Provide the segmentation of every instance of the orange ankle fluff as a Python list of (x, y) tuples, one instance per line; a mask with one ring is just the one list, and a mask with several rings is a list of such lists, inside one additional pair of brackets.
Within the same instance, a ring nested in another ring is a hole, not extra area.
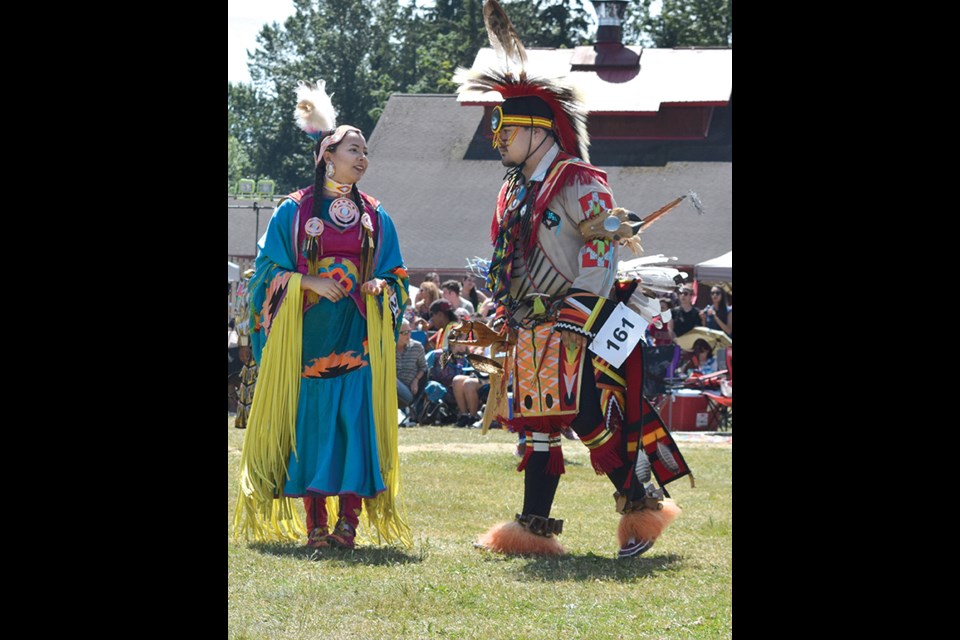
[(672, 521), (682, 512), (673, 500), (664, 499), (661, 510), (644, 509), (640, 511), (629, 513), (622, 516), (617, 531), (617, 538), (619, 543), (622, 547), (631, 537), (637, 540), (656, 540)]
[(496, 525), (480, 536), (477, 543), (488, 549), (499, 553), (512, 554), (561, 555), (566, 551), (555, 537), (549, 538), (534, 534), (528, 531), (516, 521), (511, 521)]

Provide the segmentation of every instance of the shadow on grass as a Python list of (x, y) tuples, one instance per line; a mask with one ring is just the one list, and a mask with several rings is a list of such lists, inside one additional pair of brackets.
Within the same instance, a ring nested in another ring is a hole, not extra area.
[(591, 553), (583, 555), (570, 554), (560, 557), (532, 557), (520, 570), (528, 577), (548, 581), (587, 580), (605, 579), (613, 581), (628, 582), (651, 576), (660, 572), (677, 570), (682, 566), (683, 557), (677, 554), (643, 555), (632, 558), (623, 559)]
[(423, 561), (423, 553), (415, 549), (405, 552), (399, 549), (390, 547), (367, 547), (361, 546), (351, 550), (333, 548), (319, 549), (311, 549), (303, 545), (298, 545), (278, 543), (252, 543), (247, 546), (252, 550), (261, 553), (274, 556), (296, 558), (304, 560), (362, 565), (386, 566), (400, 564), (418, 563)]

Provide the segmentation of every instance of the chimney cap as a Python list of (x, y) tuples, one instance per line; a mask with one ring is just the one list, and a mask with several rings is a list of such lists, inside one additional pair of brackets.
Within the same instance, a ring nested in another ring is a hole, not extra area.
[(627, 0), (591, 0), (596, 12), (598, 20), (598, 26), (620, 26), (625, 16)]

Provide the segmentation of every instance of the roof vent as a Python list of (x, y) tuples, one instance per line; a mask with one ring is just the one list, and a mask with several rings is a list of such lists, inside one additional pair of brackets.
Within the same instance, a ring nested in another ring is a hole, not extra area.
[(597, 44), (608, 43), (614, 43), (622, 46), (622, 26), (628, 2), (624, 0), (591, 0), (596, 12), (598, 20)]

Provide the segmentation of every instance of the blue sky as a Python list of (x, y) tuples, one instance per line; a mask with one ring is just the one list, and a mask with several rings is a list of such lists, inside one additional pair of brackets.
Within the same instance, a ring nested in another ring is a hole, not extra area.
[[(285, 19), (294, 13), (294, 6), (292, 0), (228, 0), (228, 80), (235, 83), (250, 83), (250, 77), (248, 72), (246, 51), (257, 49), (256, 37), (263, 25), (274, 22), (282, 24)], [(418, 0), (418, 6), (433, 6), (433, 0)]]
[(256, 49), (256, 36), (264, 24), (275, 22), (281, 23), (294, 12), (293, 0), (228, 0), (228, 80), (235, 83), (249, 83), (250, 78), (247, 66), (246, 49)]

